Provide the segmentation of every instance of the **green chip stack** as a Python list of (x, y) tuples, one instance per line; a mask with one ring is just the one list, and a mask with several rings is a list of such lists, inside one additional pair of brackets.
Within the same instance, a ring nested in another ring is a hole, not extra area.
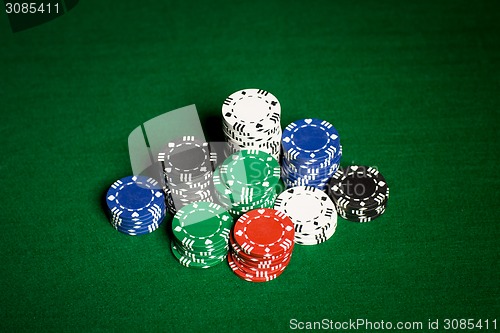
[(215, 170), (213, 180), (215, 191), (214, 197), (230, 212), (233, 217), (237, 218), (248, 211), (259, 208), (272, 208), (277, 195), (281, 188), (280, 177), (280, 166), (277, 160), (269, 154), (258, 150), (252, 149), (250, 150), (242, 150), (231, 155)]
[(176, 259), (183, 265), (187, 267), (200, 268), (210, 268), (224, 261), (227, 256), (229, 247), (228, 244), (229, 234), (233, 224), (233, 218), (224, 208), (217, 204), (210, 202), (201, 201), (189, 204), (178, 210), (172, 221), (172, 226), (173, 238), (171, 244), (171, 250)]

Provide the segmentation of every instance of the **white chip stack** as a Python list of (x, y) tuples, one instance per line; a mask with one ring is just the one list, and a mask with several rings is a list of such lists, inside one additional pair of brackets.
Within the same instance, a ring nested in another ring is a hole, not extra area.
[(266, 91), (258, 89), (244, 89), (231, 94), (224, 102), (222, 108), (223, 128), (227, 144), (226, 151), (227, 156), (237, 151), (245, 149), (256, 149), (268, 153), (279, 161), (281, 146), (281, 139), (282, 133), (280, 121), (281, 111), (281, 107), (276, 97), (270, 93)]
[(293, 221), (295, 229), (295, 243), (303, 245), (316, 245), (324, 242), (331, 238), (335, 232), (337, 227), (337, 212), (333, 201), (322, 191), (316, 188), (308, 186), (292, 187), (281, 193), (276, 200), (273, 208), (284, 213)]

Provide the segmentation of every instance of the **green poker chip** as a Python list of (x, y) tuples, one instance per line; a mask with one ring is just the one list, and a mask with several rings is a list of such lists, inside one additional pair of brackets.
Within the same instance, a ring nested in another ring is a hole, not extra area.
[(202, 249), (196, 250), (189, 249), (185, 247), (177, 240), (173, 240), (174, 244), (181, 255), (186, 256), (191, 258), (204, 259), (213, 259), (225, 255), (229, 249), (228, 241), (222, 243), (216, 247), (203, 250)]
[(220, 257), (212, 259), (197, 259), (182, 255), (177, 248), (173, 241), (171, 244), (171, 250), (174, 256), (182, 265), (187, 267), (204, 269), (213, 267), (219, 264), (225, 260), (227, 255), (227, 250), (226, 254)]
[(278, 161), (270, 155), (262, 151), (254, 149), (242, 150), (235, 153), (228, 157), (221, 165), (218, 172), (220, 176), (221, 183), (234, 195), (251, 199), (256, 199), (263, 196), (274, 189), (280, 180), (280, 174), (281, 170)]
[(174, 236), (184, 248), (202, 252), (208, 249), (219, 248), (221, 244), (227, 244), (227, 239), (233, 223), (233, 219), (229, 212), (221, 206), (216, 203), (201, 201), (189, 204), (178, 210), (172, 221), (172, 230)]

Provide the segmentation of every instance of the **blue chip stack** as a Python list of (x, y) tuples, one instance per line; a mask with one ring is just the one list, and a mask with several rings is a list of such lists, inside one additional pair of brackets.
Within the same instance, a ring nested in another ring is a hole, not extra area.
[(166, 212), (166, 207), (165, 198), (162, 190), (157, 181), (152, 178), (141, 176), (129, 176), (118, 180), (112, 184), (107, 193), (106, 199), (110, 221), (111, 225), (117, 230), (123, 233), (133, 236), (147, 234), (156, 230), (164, 220)]
[(296, 186), (310, 186), (322, 190), (326, 190), (329, 179), (333, 176), (339, 167), (342, 151), (339, 134), (332, 124), (326, 121), (312, 118), (314, 119), (303, 119), (293, 122), (287, 126), (283, 132), (282, 139), (283, 155), (281, 176), (284, 183), (288, 188)]

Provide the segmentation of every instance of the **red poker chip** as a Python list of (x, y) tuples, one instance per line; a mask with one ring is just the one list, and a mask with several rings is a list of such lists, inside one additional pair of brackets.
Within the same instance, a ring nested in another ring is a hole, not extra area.
[(272, 261), (263, 261), (259, 262), (251, 261), (246, 260), (234, 254), (232, 255), (243, 265), (252, 269), (256, 269), (269, 270), (273, 268), (278, 268), (278, 266), (282, 266), (284, 262), (285, 262), (292, 256), (289, 254), (278, 260)]
[(228, 254), (228, 261), (229, 265), (234, 273), (239, 277), (247, 281), (252, 282), (265, 282), (273, 280), (283, 273), (284, 269), (276, 273), (268, 274), (265, 276), (257, 276), (257, 274), (255, 274), (247, 273), (239, 268), (238, 264), (234, 261), (233, 255), (230, 251)]
[(276, 256), (284, 253), (290, 250), (294, 243), (294, 225), (290, 218), (282, 212), (268, 208), (260, 208), (248, 212), (244, 214), (236, 221), (233, 232), (235, 243), (240, 246), (244, 253), (256, 257)]
[(243, 273), (248, 277), (252, 276), (250, 277), (253, 279), (268, 278), (273, 279), (280, 275), (281, 273), (287, 266), (284, 266), (278, 269), (272, 271), (262, 270), (251, 270), (246, 267), (241, 265), (241, 263), (236, 260), (235, 261), (233, 256), (234, 263), (242, 273)]
[(232, 232), (229, 237), (230, 245), (231, 243), (231, 248), (235, 255), (243, 259), (248, 262), (256, 263), (269, 264), (277, 263), (283, 261), (283, 257), (291, 253), (293, 249), (293, 244), (289, 251), (283, 253), (279, 255), (274, 256), (258, 257), (254, 257), (245, 253), (239, 245), (235, 243), (233, 235), (232, 236)]
[(288, 265), (292, 256), (287, 256), (282, 262), (276, 265), (268, 267), (255, 267), (248, 265), (243, 261), (239, 258), (233, 255), (233, 259), (235, 263), (240, 269), (246, 273), (253, 274), (260, 277), (264, 276), (268, 276), (279, 272), (285, 269)]
[(269, 268), (281, 264), (285, 261), (291, 256), (291, 252), (287, 252), (282, 255), (278, 258), (269, 259), (257, 258), (250, 257), (242, 252), (237, 252), (233, 250), (233, 254), (235, 258), (239, 259), (244, 265), (259, 268)]

